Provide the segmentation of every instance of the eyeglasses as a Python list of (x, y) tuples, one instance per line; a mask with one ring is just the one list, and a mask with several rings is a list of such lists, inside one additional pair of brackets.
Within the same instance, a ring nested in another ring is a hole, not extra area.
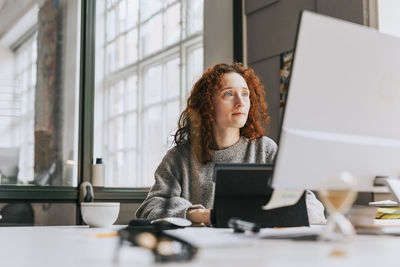
[(114, 262), (118, 264), (119, 258), (120, 250), (124, 244), (128, 243), (132, 246), (136, 246), (148, 249), (152, 251), (156, 262), (170, 262), (189, 261), (193, 259), (199, 249), (187, 241), (172, 235), (164, 231), (167, 230), (181, 228), (176, 226), (166, 225), (154, 225), (145, 223), (141, 225), (130, 225), (118, 232), (120, 238), (114, 256)]

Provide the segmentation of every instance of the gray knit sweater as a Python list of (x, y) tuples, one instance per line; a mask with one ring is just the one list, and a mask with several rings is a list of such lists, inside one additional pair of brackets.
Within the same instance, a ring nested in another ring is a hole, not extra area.
[[(255, 140), (249, 140), (242, 136), (237, 143), (225, 149), (214, 151), (211, 162), (203, 164), (198, 161), (190, 144), (178, 145), (169, 150), (158, 167), (155, 173), (155, 182), (145, 200), (136, 212), (137, 218), (146, 218), (181, 217), (185, 218), (187, 210), (194, 207), (205, 208), (212, 208), (214, 191), (212, 177), (215, 163), (272, 163), (274, 157), (277, 150), (277, 146), (274, 141), (265, 136)], [(312, 192), (308, 191), (306, 199), (307, 206), (310, 223), (321, 223), (325, 222), (322, 205), (316, 198)]]

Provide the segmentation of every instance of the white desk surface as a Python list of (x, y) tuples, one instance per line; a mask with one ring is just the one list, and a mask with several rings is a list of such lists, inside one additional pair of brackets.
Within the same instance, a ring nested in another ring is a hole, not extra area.
[[(175, 231), (191, 240), (196, 239), (200, 249), (195, 259), (190, 262), (181, 263), (159, 264), (161, 266), (243, 266), (251, 267), (264, 266), (360, 266), (400, 266), (397, 257), (400, 246), (400, 236), (382, 236), (360, 235), (345, 243), (340, 243), (317, 241), (303, 241), (260, 239), (253, 236), (232, 233), (231, 229), (195, 228), (186, 228)], [(110, 233), (122, 227), (116, 226), (110, 229), (90, 228), (83, 226), (55, 227), (0, 227), (0, 266), (9, 267), (17, 266), (44, 267), (77, 266), (92, 267), (110, 266), (114, 267), (121, 266), (159, 266), (154, 263), (152, 254), (145, 249), (134, 247), (123, 247), (120, 252), (120, 261), (118, 265), (114, 264), (112, 260), (117, 243), (119, 237), (93, 237), (97, 233)]]

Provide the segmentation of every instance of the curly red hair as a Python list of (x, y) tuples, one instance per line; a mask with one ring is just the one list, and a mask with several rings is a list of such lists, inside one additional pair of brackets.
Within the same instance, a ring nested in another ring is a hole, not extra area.
[(222, 86), (222, 75), (234, 72), (240, 74), (246, 82), (250, 91), (250, 107), (247, 120), (245, 124), (240, 130), (240, 135), (250, 139), (261, 138), (264, 134), (263, 122), (266, 127), (269, 123), (269, 117), (266, 112), (267, 110), (267, 104), (265, 101), (265, 92), (260, 82), (253, 69), (244, 66), (240, 63), (225, 64), (220, 63), (206, 70), (198, 81), (194, 85), (187, 101), (187, 106), (180, 116), (178, 123), (178, 129), (173, 139), (177, 145), (188, 143), (192, 146), (200, 162), (206, 163), (211, 161), (212, 154), (212, 150), (215, 146), (212, 130), (215, 121), (214, 114), (213, 98), (216, 93)]

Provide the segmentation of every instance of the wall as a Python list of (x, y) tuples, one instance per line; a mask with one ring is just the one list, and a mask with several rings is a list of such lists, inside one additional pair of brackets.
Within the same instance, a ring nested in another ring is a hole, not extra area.
[(206, 69), (219, 62), (228, 63), (233, 62), (233, 7), (232, 0), (204, 0), (204, 68)]
[(246, 32), (247, 36), (247, 62), (250, 67), (254, 68), (256, 72), (260, 77), (265, 87), (271, 120), (269, 136), (277, 141), (280, 125), (280, 54), (293, 49), (294, 45), (299, 15), (301, 10), (306, 9), (319, 13), (343, 19), (360, 24), (364, 23), (364, 6), (367, 1), (359, 0), (297, 0), (244, 0), (244, 10), (247, 22)]

